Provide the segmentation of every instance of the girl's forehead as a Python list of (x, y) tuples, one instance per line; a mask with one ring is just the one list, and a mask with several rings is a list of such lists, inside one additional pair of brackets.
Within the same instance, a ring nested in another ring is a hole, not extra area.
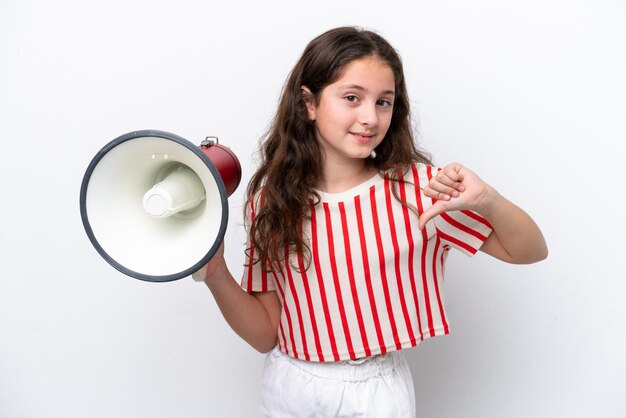
[(339, 88), (360, 86), (365, 87), (363, 83), (370, 85), (375, 85), (386, 91), (393, 93), (395, 86), (395, 79), (393, 71), (390, 65), (384, 61), (376, 57), (364, 57), (352, 61), (345, 65), (332, 85)]

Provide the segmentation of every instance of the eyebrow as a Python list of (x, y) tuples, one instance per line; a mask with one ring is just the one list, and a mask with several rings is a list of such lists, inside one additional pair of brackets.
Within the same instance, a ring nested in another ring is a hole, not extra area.
[[(339, 86), (340, 91), (341, 90), (357, 90), (365, 92), (367, 91), (365, 88), (359, 85), (354, 84), (350, 84), (350, 85)], [(390, 95), (395, 96), (395, 91), (393, 90), (387, 90), (380, 93), (383, 95)]]

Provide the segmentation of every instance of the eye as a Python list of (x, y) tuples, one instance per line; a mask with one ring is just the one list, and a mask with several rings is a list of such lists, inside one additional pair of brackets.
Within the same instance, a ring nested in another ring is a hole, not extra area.
[(356, 95), (349, 95), (345, 96), (345, 98), (348, 102), (353, 103), (357, 102), (358, 98)]
[(377, 105), (387, 108), (385, 107), (392, 107), (393, 105), (393, 104), (390, 100), (386, 99), (380, 99), (377, 101)]

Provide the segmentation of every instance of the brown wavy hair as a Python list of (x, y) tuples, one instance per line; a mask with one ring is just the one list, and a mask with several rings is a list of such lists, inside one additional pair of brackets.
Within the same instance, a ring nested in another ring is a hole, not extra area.
[[(290, 73), (284, 85), (276, 114), (260, 145), (260, 165), (247, 187), (247, 202), (255, 201), (255, 214), (250, 225), (250, 245), (255, 248), (252, 264), (260, 262), (263, 269), (280, 268), (280, 262), (285, 259), (287, 253), (297, 252), (304, 255), (309, 261), (310, 251), (301, 233), (301, 220), (308, 217), (311, 203), (317, 204), (320, 198), (315, 189), (320, 179), (324, 162), (321, 147), (316, 138), (315, 123), (308, 118), (305, 100), (313, 100), (318, 104), (323, 89), (337, 80), (345, 66), (355, 60), (372, 56), (389, 65), (394, 74), (395, 94), (391, 122), (385, 137), (376, 149), (377, 158), (365, 160), (382, 174), (397, 182), (414, 161), (431, 164), (430, 157), (415, 146), (410, 115), (410, 105), (405, 83), (402, 61), (396, 50), (381, 36), (371, 31), (353, 27), (339, 27), (328, 31), (313, 39), (306, 47), (302, 55)], [(303, 97), (302, 86), (307, 86), (312, 96)], [(393, 195), (400, 201), (396, 186)], [(246, 205), (249, 217), (250, 206)]]

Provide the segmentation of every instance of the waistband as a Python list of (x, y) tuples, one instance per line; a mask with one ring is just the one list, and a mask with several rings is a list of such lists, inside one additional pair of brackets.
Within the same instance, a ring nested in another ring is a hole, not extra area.
[(313, 375), (322, 378), (346, 381), (362, 381), (384, 375), (393, 372), (393, 370), (399, 367), (408, 367), (402, 351), (395, 351), (355, 360), (346, 360), (335, 362), (316, 362), (296, 359), (285, 354), (276, 347), (268, 355), (272, 361), (288, 363), (305, 373)]

